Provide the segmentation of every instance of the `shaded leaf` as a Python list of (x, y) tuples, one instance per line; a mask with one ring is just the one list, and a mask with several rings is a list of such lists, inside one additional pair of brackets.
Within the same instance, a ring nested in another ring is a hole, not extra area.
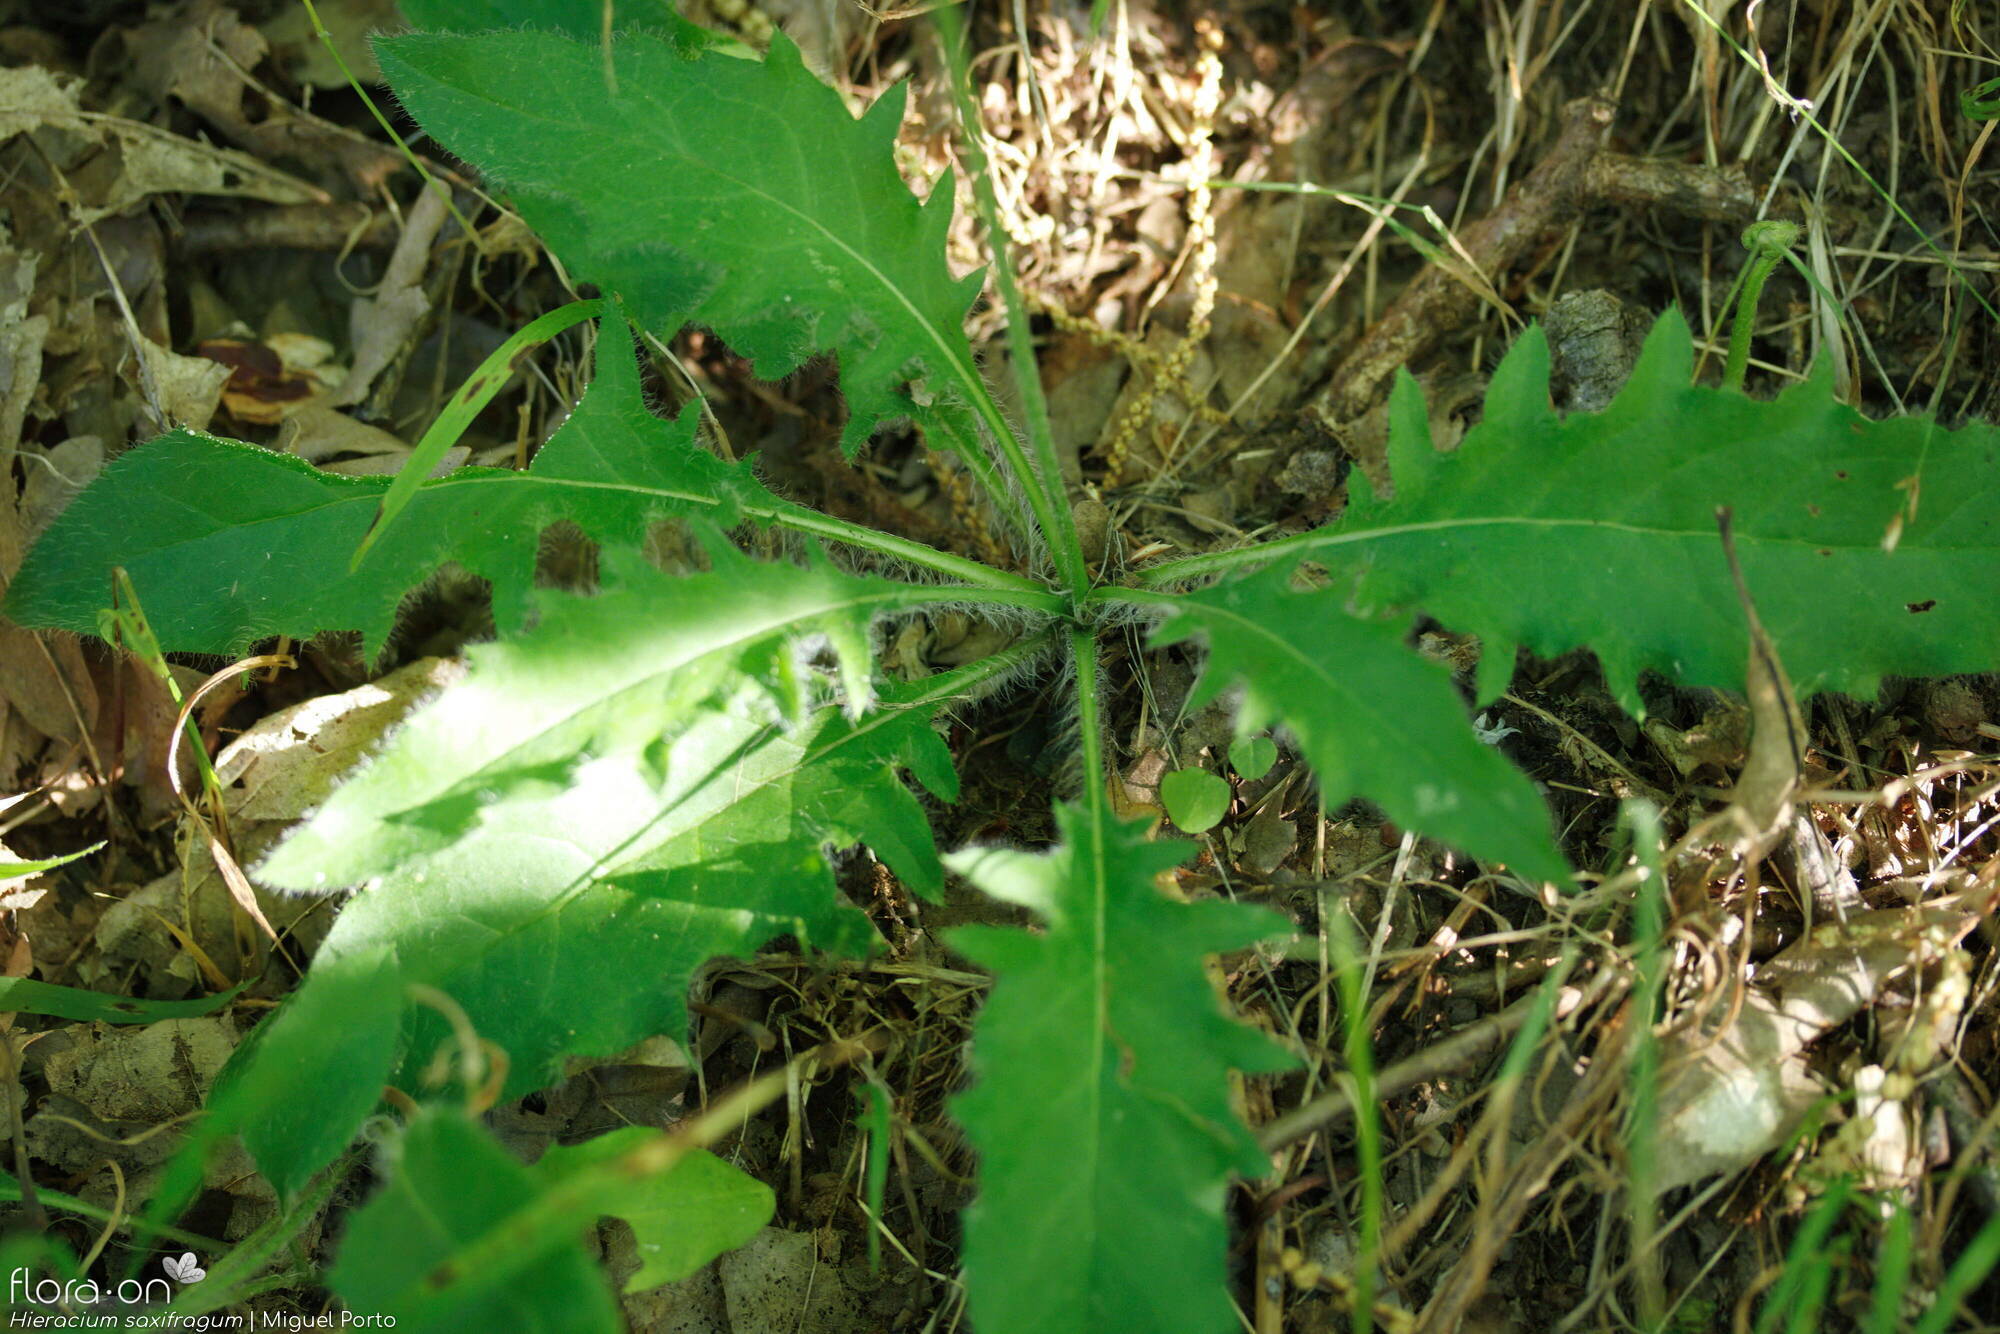
[[(300, 1012), (299, 1033), (342, 1021), (349, 1026), (315, 1066), (321, 1078), (417, 1088), (417, 1073), (451, 1034), (428, 1007), (356, 1012), (341, 974), (374, 959), (394, 960), (395, 994), (420, 981), (452, 996), (482, 1036), (508, 1052), (510, 1097), (543, 1085), (568, 1055), (607, 1055), (651, 1034), (685, 1032), (687, 982), (709, 957), (746, 952), (783, 933), (813, 947), (859, 953), (876, 939), (865, 917), (839, 902), (824, 847), (866, 842), (917, 892), (935, 893), (942, 879), (924, 810), (898, 775), (908, 771), (939, 797), (956, 795), (950, 756), (928, 720), (949, 687), (897, 687), (880, 710), (855, 719), (822, 705), (787, 723), (799, 636), (811, 634), (836, 646), (851, 679), (865, 682), (867, 621), (876, 610), (933, 599), (939, 591), (815, 567), (759, 564), (718, 544), (713, 572), (674, 579), (615, 551), (607, 555), (608, 590), (593, 597), (544, 594), (537, 627), (519, 640), (473, 648), (469, 674), (419, 714), (257, 871), (290, 888), (372, 882), (345, 907), (286, 1013)], [(354, 1131), (366, 1109), (349, 1107), (316, 1125), (316, 1137), (287, 1140), (267, 1173), (309, 1177)], [(339, 1066), (350, 1048), (369, 1052), (370, 1069)]]
[[(598, 40), (603, 30), (605, 4), (600, 0), (398, 0), (398, 6), (413, 27), (426, 31), (469, 32), (527, 28), (565, 33), (587, 41)], [(687, 21), (665, 5), (637, 0), (614, 0), (611, 26), (614, 32), (652, 31), (693, 49), (721, 43), (723, 39)]]
[(1287, 1059), (1262, 1036), (1226, 1017), (1202, 966), (1202, 956), (1289, 931), (1289, 923), (1257, 908), (1220, 902), (1174, 904), (1155, 888), (1152, 877), (1183, 860), (1188, 844), (1143, 842), (1140, 824), (1120, 824), (1098, 803), (1091, 809), (1059, 807), (1062, 846), (1046, 855), (991, 848), (955, 854), (949, 863), (993, 896), (1028, 906), (1046, 920), (1045, 933), (972, 926), (951, 933), (951, 943), (995, 973), (994, 988), (974, 1028), (973, 1063), (977, 1082), (953, 1104), (980, 1155), (980, 1191), (966, 1217), (966, 1263), (973, 1319), (986, 1334), (1143, 1329), (1152, 1334), (1216, 1334), (1235, 1320), (1226, 1285), (1223, 1197), (1229, 1174), (1261, 1175), (1270, 1165), (1229, 1106), (1228, 1072), (1283, 1069)]
[(1242, 778), (1253, 781), (1260, 779), (1270, 772), (1277, 760), (1277, 747), (1269, 737), (1252, 736), (1238, 738), (1227, 748), (1230, 764)]
[(507, 1330), (533, 1334), (603, 1334), (622, 1325), (605, 1278), (582, 1244), (582, 1229), (591, 1219), (560, 1213), (509, 1256), (511, 1273), (471, 1275), (451, 1263), (460, 1251), (536, 1201), (539, 1182), (480, 1127), (453, 1112), (423, 1111), (386, 1147), (386, 1183), (348, 1221), (341, 1248), (327, 1281), (350, 1311), (396, 1317), (400, 1330)]
[(779, 504), (743, 466), (723, 463), (696, 443), (697, 407), (668, 424), (645, 411), (632, 344), (620, 320), (608, 315), (599, 334), (596, 381), (525, 472), (470, 467), (424, 484), (356, 571), (345, 566), (373, 521), (391, 482), (325, 473), (294, 457), (193, 432), (176, 432), (122, 455), (74, 501), (32, 550), (7, 595), (4, 612), (22, 624), (95, 633), (97, 609), (106, 604), (113, 565), (127, 569), (165, 650), (234, 654), (260, 638), (281, 634), (303, 639), (323, 629), (359, 629), (371, 653), (387, 636), (402, 598), (448, 561), (491, 582), (497, 623), (511, 629), (525, 618), (541, 531), (558, 520), (569, 520), (600, 541), (639, 542), (652, 519), (697, 516), (730, 525), (747, 509), (766, 515)]
[(608, 73), (602, 46), (548, 32), (505, 32), (466, 36), (418, 34), (378, 41), (379, 62), (404, 105), (434, 137), (509, 191), (518, 210), (576, 275), (620, 294), (647, 328), (668, 336), (692, 321), (714, 329), (766, 379), (779, 379), (822, 352), (836, 354), (850, 417), (842, 441), (850, 456), (881, 424), (902, 418), (933, 422), (940, 411), (958, 413), (984, 393), (962, 325), (981, 279), (950, 277), (944, 251), (953, 193), (947, 178), (921, 206), (896, 171), (893, 148), (907, 93), (901, 84), (859, 119), (803, 65), (796, 46), (780, 31), (763, 61), (744, 61), (637, 34), (615, 44)]
[(1209, 642), (1208, 662), (1191, 704), (1198, 707), (1237, 682), (1244, 686), (1238, 726), (1253, 730), (1281, 721), (1294, 736), (1317, 777), (1328, 809), (1359, 795), (1375, 802), (1395, 821), (1481, 856), (1505, 860), (1524, 874), (1557, 880), (1567, 875), (1550, 833), (1548, 811), (1531, 783), (1492, 749), (1479, 743), (1446, 670), (1417, 656), (1403, 644), (1407, 621), (1365, 619), (1347, 614), (1338, 591), (1294, 592), (1289, 565), (1280, 565), (1182, 597), (1178, 611), (1155, 635), (1154, 644), (1172, 643), (1199, 633)]
[[(290, 1199), (347, 1146), (360, 1122), (376, 1108), (396, 1057), (397, 1020), (405, 1003), (400, 981), (382, 953), (356, 953), (312, 970), (313, 1003), (287, 1004), (257, 1027), (232, 1055), (210, 1094), (202, 1141), (236, 1130), (259, 1169), (284, 1199)], [(207, 1151), (204, 1141), (188, 1151), (198, 1155)]]
[(652, 1286), (684, 1275), (755, 1234), (771, 1217), (775, 1199), (767, 1187), (700, 1149), (675, 1154), (665, 1167), (636, 1165), (662, 1138), (661, 1132), (636, 1126), (574, 1146), (553, 1148), (531, 1169), (518, 1164), (480, 1127), (459, 1114), (421, 1110), (387, 1149), (391, 1180), (352, 1219), (330, 1283), (352, 1310), (396, 1316), (399, 1329), (605, 1330), (622, 1328), (601, 1274), (582, 1244), (586, 1229), (601, 1216), (619, 1216), (632, 1225), (644, 1260), (632, 1286)]
[[(641, 1291), (685, 1278), (717, 1256), (748, 1241), (770, 1222), (776, 1203), (771, 1188), (704, 1150), (694, 1150), (663, 1175), (616, 1179), (617, 1189), (594, 1198), (593, 1204), (602, 1214), (623, 1219), (633, 1230), (641, 1266), (625, 1283), (625, 1292)], [(553, 1146), (530, 1170), (537, 1180), (553, 1186), (618, 1157), (659, 1132), (635, 1125), (578, 1144)]]
[(1188, 833), (1202, 833), (1216, 825), (1226, 812), (1232, 793), (1226, 781), (1200, 768), (1171, 771), (1160, 779), (1159, 791), (1162, 804), (1175, 825)]
[[(44, 859), (25, 861), (14, 860), (10, 857), (0, 856), (0, 881), (5, 881), (29, 878), (78, 860), (95, 852), (106, 845), (101, 841), (75, 853)], [(4, 847), (0, 847), (0, 855), (5, 853)]]
[(200, 1017), (224, 1008), (244, 989), (240, 986), (201, 999), (178, 1001), (140, 999), (58, 985), (23, 977), (0, 977), (0, 1013), (8, 1012), (50, 1016), (74, 1021), (119, 1024), (144, 1024), (162, 1020)]

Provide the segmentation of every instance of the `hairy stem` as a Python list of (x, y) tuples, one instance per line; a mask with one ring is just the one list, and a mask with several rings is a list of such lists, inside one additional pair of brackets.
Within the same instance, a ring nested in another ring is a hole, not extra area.
[[(950, 440), (952, 453), (964, 464), (979, 489), (986, 495), (1010, 530), (1016, 534), (1025, 536), (1031, 533), (1028, 512), (1023, 510), (1020, 498), (1008, 488), (999, 469), (975, 431), (969, 431), (945, 414), (938, 414), (936, 420), (925, 424)], [(975, 402), (986, 395), (985, 386), (979, 383), (974, 372), (971, 387)]]
[(1789, 222), (1769, 220), (1753, 224), (1742, 233), (1742, 244), (1752, 255), (1744, 274), (1735, 312), (1728, 354), (1723, 375), (1723, 388), (1740, 392), (1744, 384), (1758, 305), (1764, 284), (1798, 238), (1799, 226)]
[(1032, 600), (1019, 605), (1034, 605), (1060, 615), (1068, 603), (1036, 580), (928, 546), (918, 542), (830, 516), (805, 507), (781, 502), (778, 506), (744, 506), (744, 516), (799, 532), (871, 551), (951, 577), (978, 588), (997, 589), (1032, 596)]
[(1072, 597), (1081, 598), (1091, 585), (1073, 517), (1066, 502), (1032, 341), (1030, 322), (1011, 266), (977, 110), (970, 96), (966, 65), (958, 42), (963, 30), (956, 10), (946, 5), (935, 16), (951, 79), (975, 195), (994, 258), (993, 275), (1008, 317), (1009, 350), (1036, 456), (1032, 463), (988, 393), (976, 395), (975, 406), (1021, 480), (1060, 575)]

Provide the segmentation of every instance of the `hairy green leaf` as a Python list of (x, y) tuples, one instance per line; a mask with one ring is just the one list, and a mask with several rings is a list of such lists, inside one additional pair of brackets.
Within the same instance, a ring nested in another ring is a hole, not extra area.
[[(1602, 413), (1559, 416), (1548, 402), (1548, 346), (1537, 328), (1522, 336), (1494, 374), (1482, 421), (1450, 455), (1434, 450), (1420, 390), (1403, 376), (1390, 404), (1391, 500), (1359, 493), (1342, 519), (1315, 533), (1271, 545), (1272, 567), (1184, 597), (1156, 643), (1205, 632), (1212, 648), (1203, 699), (1237, 679), (1246, 685), (1246, 729), (1282, 720), (1298, 735), (1331, 804), (1358, 794), (1379, 802), (1397, 822), (1538, 876), (1561, 875), (1539, 800), (1525, 780), (1474, 738), (1443, 674), (1398, 647), (1409, 616), (1373, 618), (1383, 608), (1416, 609), (1484, 640), (1478, 693), (1489, 699), (1504, 689), (1520, 646), (1547, 657), (1584, 646), (1597, 652), (1615, 695), (1638, 715), (1638, 673), (1650, 669), (1692, 686), (1741, 687), (1747, 633), (1718, 539), (1717, 511), (1731, 508), (1736, 544), (1762, 619), (1800, 688), (1870, 693), (1885, 675), (1984, 671), (2000, 660), (2000, 625), (1988, 613), (1991, 588), (2000, 585), (2000, 524), (1992, 517), (2000, 428), (1979, 424), (1948, 432), (1924, 417), (1869, 420), (1834, 401), (1826, 374), (1768, 401), (1691, 385), (1691, 333), (1671, 310), (1658, 321), (1624, 392)], [(1302, 556), (1328, 565), (1331, 583), (1316, 593), (1291, 592), (1292, 571)]]
[(469, 1275), (451, 1263), (462, 1249), (535, 1202), (538, 1192), (534, 1173), (515, 1160), (480, 1126), (449, 1110), (421, 1111), (385, 1148), (386, 1184), (352, 1216), (328, 1282), (350, 1310), (395, 1317), (399, 1329), (451, 1331), (481, 1329), (602, 1334), (621, 1325), (606, 1279), (582, 1245), (582, 1229), (591, 1220), (557, 1215), (554, 1227), (538, 1229), (509, 1258), (510, 1273)]
[(0, 848), (0, 880), (22, 879), (42, 874), (50, 870), (76, 861), (97, 851), (106, 845), (101, 841), (77, 852), (50, 858), (27, 861), (18, 861), (4, 856), (5, 848)]
[[(562, 32), (583, 40), (598, 40), (604, 28), (605, 0), (399, 0), (399, 7), (411, 26), (422, 30), (464, 33), (525, 28)], [(612, 0), (611, 27), (617, 33), (650, 29), (694, 51), (726, 40), (682, 18), (666, 5), (645, 0)]]
[(1270, 1166), (1229, 1105), (1228, 1070), (1273, 1071), (1288, 1061), (1267, 1039), (1226, 1017), (1202, 966), (1202, 956), (1286, 932), (1290, 924), (1258, 908), (1219, 902), (1176, 904), (1157, 891), (1151, 878), (1183, 860), (1188, 844), (1144, 842), (1139, 824), (1119, 824), (1096, 802), (1091, 809), (1057, 808), (1064, 844), (1048, 855), (992, 848), (955, 854), (950, 864), (995, 897), (1027, 906), (1046, 920), (1044, 934), (970, 926), (951, 933), (951, 943), (995, 973), (994, 988), (974, 1028), (974, 1086), (953, 1104), (980, 1154), (980, 1190), (966, 1218), (966, 1262), (973, 1319), (986, 1334), (1057, 1334), (1131, 1328), (1157, 1334), (1214, 1334), (1234, 1322), (1225, 1280), (1224, 1190), (1230, 1173), (1259, 1176)]
[[(749, 950), (782, 933), (818, 948), (860, 953), (875, 939), (866, 918), (838, 901), (824, 847), (865, 842), (917, 892), (935, 893), (942, 879), (924, 810), (898, 775), (907, 771), (938, 797), (956, 796), (950, 756), (928, 721), (943, 692), (899, 687), (880, 710), (852, 719), (833, 707), (811, 707), (797, 724), (800, 637), (828, 642), (848, 675), (850, 701), (863, 695), (868, 617), (879, 611), (935, 598), (939, 591), (812, 566), (759, 564), (716, 543), (712, 572), (673, 579), (618, 551), (606, 553), (607, 590), (593, 597), (543, 594), (537, 627), (518, 640), (473, 648), (469, 675), (416, 716), (256, 872), (265, 881), (296, 888), (374, 882), (344, 908), (306, 981), (279, 1018), (305, 1033), (351, 1007), (344, 974), (379, 957), (395, 961), (395, 990), (421, 982), (452, 996), (482, 1036), (509, 1053), (509, 1094), (528, 1092), (556, 1075), (564, 1055), (612, 1053), (649, 1034), (684, 1032), (686, 984), (707, 958)], [(345, 1068), (324, 1075), (373, 1087), (392, 1080), (408, 1087), (450, 1031), (429, 1008), (395, 1006), (345, 1030)], [(319, 1169), (366, 1112), (352, 1110), (312, 1136), (266, 1135), (275, 1159), (257, 1158), (268, 1175), (297, 1181)]]
[(857, 121), (836, 94), (808, 72), (792, 42), (779, 32), (762, 62), (743, 61), (636, 34), (614, 44), (608, 69), (602, 46), (547, 32), (505, 32), (469, 36), (416, 34), (377, 42), (380, 64), (405, 106), (438, 140), (508, 190), (517, 208), (577, 275), (621, 295), (648, 329), (667, 335), (692, 322), (713, 328), (767, 379), (779, 379), (819, 353), (835, 354), (850, 417), (842, 440), (850, 455), (884, 422), (961, 414), (984, 393), (962, 325), (981, 278), (952, 279), (943, 251), (953, 194), (948, 178), (920, 206), (896, 171), (892, 147), (907, 95), (901, 84)]
[(322, 629), (360, 629), (371, 652), (386, 639), (403, 596), (449, 561), (491, 582), (497, 623), (511, 630), (525, 617), (541, 530), (560, 519), (572, 521), (598, 540), (637, 543), (651, 520), (686, 516), (732, 524), (746, 509), (765, 517), (781, 506), (743, 466), (724, 463), (696, 443), (697, 408), (668, 424), (645, 411), (631, 339), (616, 315), (608, 315), (599, 334), (596, 379), (526, 473), (469, 467), (422, 486), (356, 571), (347, 561), (373, 522), (390, 482), (323, 473), (299, 458), (182, 430), (123, 454), (73, 502), (35, 546), (8, 592), (4, 612), (22, 624), (95, 632), (97, 610), (107, 604), (112, 566), (127, 569), (165, 650), (232, 654), (261, 638), (282, 634), (304, 639)]
[[(189, 1152), (200, 1158), (215, 1135), (238, 1132), (256, 1164), (284, 1200), (294, 1198), (318, 1171), (346, 1148), (359, 1124), (379, 1103), (386, 1072), (395, 1060), (398, 1022), (404, 1003), (401, 983), (384, 951), (355, 952), (312, 971), (314, 1004), (287, 1004), (257, 1027), (232, 1055), (210, 1094), (205, 1122)], [(315, 1090), (311, 1099), (298, 1096), (302, 1087)]]
[[(868, 632), (872, 616), (940, 599), (939, 589), (843, 573), (822, 561), (808, 567), (754, 561), (714, 539), (709, 574), (677, 578), (661, 573), (627, 550), (608, 550), (603, 561), (609, 591), (595, 597), (541, 595), (542, 620), (521, 640), (472, 648), (470, 677), (415, 716), (372, 763), (346, 782), (310, 823), (290, 838), (258, 871), (270, 883), (299, 890), (356, 884), (451, 848), (486, 823), (518, 827), (523, 805), (557, 801), (586, 782), (588, 769), (606, 767), (650, 781), (664, 808), (691, 816), (709, 788), (682, 786), (711, 775), (657, 749), (659, 740), (680, 732), (700, 705), (744, 680), (761, 684), (794, 717), (802, 710), (804, 678), (795, 661), (799, 639), (815, 635), (832, 646), (851, 709), (861, 709), (870, 695)], [(763, 721), (726, 712), (706, 719), (736, 746), (761, 731)], [(602, 806), (593, 825), (628, 817)], [(734, 754), (710, 741), (717, 759)]]
[(1482, 421), (1450, 455), (1433, 449), (1419, 390), (1405, 376), (1391, 401), (1392, 500), (1359, 499), (1335, 525), (1287, 547), (1321, 561), (1354, 561), (1357, 583), (1336, 575), (1337, 596), (1361, 607), (1414, 607), (1485, 641), (1479, 693), (1489, 699), (1505, 685), (1518, 646), (1547, 657), (1583, 646), (1596, 651), (1616, 697), (1638, 715), (1637, 674), (1648, 669), (1689, 685), (1741, 688), (1746, 633), (1717, 534), (1717, 508), (1733, 509), (1735, 541), (1758, 612), (1799, 689), (1872, 694), (1885, 674), (1935, 675), (1988, 670), (2000, 661), (2000, 622), (1991, 613), (1991, 590), (2000, 586), (1999, 427), (1979, 423), (1949, 432), (1923, 416), (1871, 420), (1836, 402), (1825, 371), (1769, 401), (1691, 384), (1691, 333), (1673, 310), (1658, 320), (1627, 386), (1603, 413), (1559, 416), (1548, 402), (1548, 347), (1538, 328), (1521, 336), (1493, 376)]
[(1404, 647), (1408, 618), (1377, 620), (1348, 615), (1332, 592), (1294, 592), (1290, 565), (1280, 565), (1182, 597), (1176, 614), (1154, 635), (1155, 644), (1173, 643), (1200, 632), (1208, 639), (1209, 657), (1193, 703), (1205, 703), (1236, 682), (1244, 687), (1238, 727), (1252, 731), (1282, 721), (1312, 766), (1328, 808), (1360, 795), (1380, 804), (1394, 821), (1479, 855), (1507, 861), (1527, 875), (1566, 878), (1564, 862), (1555, 849), (1545, 806), (1530, 781), (1475, 737), (1447, 671)]

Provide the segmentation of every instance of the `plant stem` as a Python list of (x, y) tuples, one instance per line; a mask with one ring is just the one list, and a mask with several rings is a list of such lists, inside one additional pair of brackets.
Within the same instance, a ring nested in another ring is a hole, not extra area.
[[(1030, 534), (1029, 513), (1023, 510), (1020, 497), (1008, 488), (995, 462), (988, 454), (976, 430), (969, 431), (946, 414), (934, 414), (934, 420), (921, 423), (928, 430), (933, 428), (951, 441), (951, 451), (964, 464), (976, 483), (1014, 533), (1025, 537)], [(974, 383), (975, 401), (986, 394), (985, 385)], [(971, 378), (978, 380), (975, 371)]]
[(485, 242), (458, 208), (448, 186), (434, 177), (383, 113), (351, 70), (322, 20), (312, 0), (301, 0), (316, 37), (336, 64), (350, 87), (360, 98), (378, 124), (394, 143), (428, 188), (444, 190), (446, 206), (465, 234), (468, 240), (483, 256), (486, 252)]
[(1355, 1334), (1366, 1334), (1376, 1328), (1372, 1313), (1377, 1264), (1380, 1253), (1384, 1176), (1374, 1060), (1368, 1025), (1369, 1008), (1363, 954), (1343, 907), (1322, 911), (1335, 961), (1347, 1079), (1355, 1115), (1355, 1142), (1360, 1192), (1358, 1215), (1359, 1251), (1353, 1268), (1354, 1300), (1351, 1315)]
[(1067, 611), (1067, 601), (1032, 578), (1003, 570), (908, 539), (842, 520), (801, 506), (781, 502), (775, 506), (743, 506), (744, 516), (803, 533), (865, 549), (954, 578), (979, 588), (1004, 590), (1033, 596), (1018, 605), (1035, 605), (1057, 614)]
[[(1109, 812), (1104, 809), (1108, 796), (1102, 743), (1103, 725), (1100, 708), (1098, 646), (1095, 631), (1074, 625), (1069, 633), (1078, 697), (1078, 717), (1084, 788), (1082, 798), (1094, 834), (1092, 844), (1094, 850), (1101, 855), (1101, 840), (1095, 836), (1108, 826)], [(1097, 876), (1091, 883), (1101, 885), (1105, 883), (1104, 876)]]
[(911, 685), (909, 694), (899, 694), (884, 701), (892, 709), (933, 706), (965, 697), (981, 686), (1026, 666), (1054, 648), (1060, 640), (1059, 629), (1051, 627), (973, 663), (928, 677)]
[(1723, 382), (1724, 389), (1741, 392), (1744, 385), (1757, 308), (1762, 290), (1770, 275), (1799, 237), (1798, 225), (1783, 221), (1767, 220), (1750, 225), (1742, 235), (1742, 245), (1752, 253), (1736, 306)]
[(994, 258), (993, 275), (1008, 317), (1009, 350), (1036, 454), (1032, 463), (990, 396), (983, 391), (975, 397), (975, 407), (1019, 476), (1058, 570), (1073, 599), (1082, 597), (1091, 587), (1072, 512), (1067, 505), (1034, 350), (1030, 324), (1008, 256), (1006, 232), (1002, 226), (978, 113), (970, 94), (966, 65), (957, 42), (963, 31), (957, 11), (946, 5), (935, 14), (964, 138), (966, 154), (981, 217)]
[(1181, 605), (1180, 595), (1157, 590), (1119, 586), (1102, 586), (1092, 590), (1085, 599), (1086, 605), (1098, 605), (1114, 603), (1157, 606), (1171, 608)]
[(1661, 1012), (1661, 987), (1666, 962), (1661, 943), (1666, 921), (1664, 906), (1665, 881), (1659, 811), (1644, 799), (1627, 799), (1621, 813), (1632, 838), (1634, 858), (1645, 873), (1638, 881), (1634, 906), (1634, 1054), (1628, 1073), (1631, 1112), (1625, 1131), (1628, 1171), (1627, 1194), (1631, 1251), (1637, 1275), (1638, 1302), (1642, 1329), (1658, 1329), (1666, 1308), (1659, 1257), (1653, 1253), (1659, 1228), (1655, 1144), (1659, 1115), (1659, 1046), (1656, 1028)]

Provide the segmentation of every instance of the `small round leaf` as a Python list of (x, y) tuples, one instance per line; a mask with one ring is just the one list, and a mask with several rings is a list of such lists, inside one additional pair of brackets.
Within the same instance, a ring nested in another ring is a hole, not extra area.
[(1277, 749), (1270, 737), (1240, 737), (1229, 746), (1228, 754), (1231, 765), (1240, 776), (1248, 780), (1260, 779), (1272, 769), (1277, 759)]
[(1232, 794), (1227, 782), (1203, 769), (1191, 768), (1172, 772), (1162, 778), (1159, 791), (1163, 805), (1175, 824), (1187, 833), (1201, 833), (1217, 825), (1227, 809)]

